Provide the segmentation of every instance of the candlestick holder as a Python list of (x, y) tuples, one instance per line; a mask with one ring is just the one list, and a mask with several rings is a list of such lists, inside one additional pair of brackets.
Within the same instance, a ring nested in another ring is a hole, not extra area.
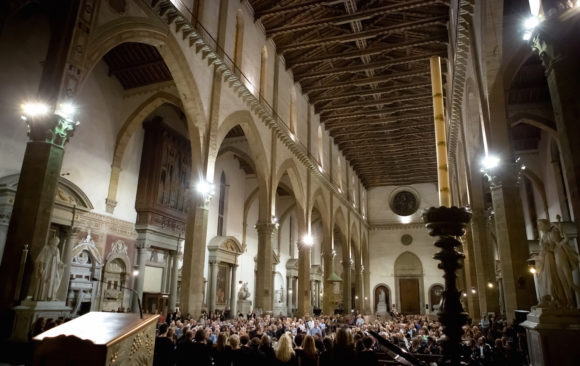
[(460, 300), (460, 294), (456, 285), (456, 270), (462, 267), (461, 261), (465, 255), (455, 249), (462, 245), (457, 238), (464, 235), (466, 225), (470, 222), (471, 214), (465, 207), (432, 207), (424, 211), (422, 216), (430, 235), (438, 238), (433, 245), (441, 249), (433, 258), (441, 262), (437, 266), (444, 271), (445, 287), (442, 296), (440, 310), (438, 316), (445, 336), (442, 342), (443, 364), (452, 365), (461, 364), (461, 344), (462, 326), (466, 323), (468, 315), (463, 309)]

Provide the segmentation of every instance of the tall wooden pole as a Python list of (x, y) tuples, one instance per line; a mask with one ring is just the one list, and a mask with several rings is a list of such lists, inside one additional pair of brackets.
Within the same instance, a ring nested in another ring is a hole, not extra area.
[(439, 199), (440, 206), (451, 207), (451, 199), (449, 183), (448, 160), (447, 155), (446, 132), (446, 128), (443, 99), (441, 68), (440, 57), (436, 56), (431, 56), (430, 61), (431, 79), (432, 83), (433, 105), (436, 142), (437, 162)]

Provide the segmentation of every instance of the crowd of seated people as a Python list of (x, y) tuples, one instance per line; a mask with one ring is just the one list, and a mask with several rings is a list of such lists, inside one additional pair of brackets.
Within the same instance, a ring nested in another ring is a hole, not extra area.
[[(377, 365), (384, 356), (377, 342), (368, 331), (373, 331), (406, 351), (418, 355), (440, 355), (442, 331), (440, 323), (433, 318), (418, 315), (408, 316), (398, 314), (385, 318), (368, 321), (361, 315), (346, 317), (325, 316), (300, 318), (260, 316), (254, 314), (234, 319), (226, 319), (222, 316), (211, 314), (196, 320), (173, 313), (164, 317), (164, 322), (159, 324), (155, 348), (154, 365), (190, 365), (194, 359), (195, 365), (225, 365), (229, 366), (248, 365), (294, 365), (298, 366), (351, 365)], [(503, 365), (526, 365), (525, 340), (522, 333), (515, 332), (517, 328), (500, 319), (494, 319), (483, 324), (464, 327), (463, 344), (464, 356), (473, 363), (484, 366)]]

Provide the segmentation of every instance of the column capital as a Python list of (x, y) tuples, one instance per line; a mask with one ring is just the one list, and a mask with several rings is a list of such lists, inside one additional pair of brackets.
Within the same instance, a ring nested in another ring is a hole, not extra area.
[(490, 184), (490, 189), (499, 189), (505, 186), (509, 186), (513, 187), (519, 185), (522, 172), (523, 166), (518, 160), (513, 162), (506, 162), (502, 163), (496, 167), (488, 169), (482, 169), (481, 171), (488, 180)]
[(562, 14), (569, 10), (564, 7), (552, 9), (552, 14), (545, 18), (539, 26), (534, 29), (533, 34), (530, 41), (530, 45), (533, 50), (537, 52), (546, 70), (546, 75), (549, 75), (557, 63), (567, 58), (569, 53), (575, 51), (570, 46), (577, 35), (576, 33), (578, 28), (570, 24), (566, 24), (574, 21), (569, 14)]
[(271, 236), (276, 228), (276, 224), (275, 224), (271, 222), (267, 222), (259, 221), (254, 226), (254, 227), (257, 231), (259, 235), (269, 235)]
[(146, 249), (147, 249), (147, 244), (145, 239), (137, 239), (135, 244), (138, 251), (142, 251)]
[(329, 250), (331, 251), (322, 251), (322, 253), (323, 257), (327, 258), (331, 260), (336, 256), (336, 251), (333, 249)]
[(58, 114), (58, 111), (40, 116), (36, 116), (30, 115), (21, 117), (26, 122), (27, 128), (27, 134), (30, 140), (34, 142), (44, 142), (63, 148), (68, 141), (73, 135), (75, 129), (79, 122), (75, 122), (72, 118), (64, 117)]

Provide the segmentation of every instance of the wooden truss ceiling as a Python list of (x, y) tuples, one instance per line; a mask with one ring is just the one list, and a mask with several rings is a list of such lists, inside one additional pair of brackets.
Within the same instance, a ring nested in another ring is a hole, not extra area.
[(362, 180), (365, 187), (433, 182), (437, 181), (433, 119), (429, 66), (429, 57), (433, 55), (446, 56), (448, 39), (447, 25), (449, 14), (448, 0), (333, 0), (324, 1), (302, 0), (250, 0), (256, 17), (265, 27), (267, 36), (273, 38), (278, 52), (283, 55), (288, 68), (321, 117), (321, 121)]
[(119, 81), (125, 90), (165, 81), (172, 80), (172, 76), (167, 66), (159, 53), (155, 47), (141, 43), (124, 43), (110, 50), (103, 58), (109, 68), (109, 75), (114, 75)]

